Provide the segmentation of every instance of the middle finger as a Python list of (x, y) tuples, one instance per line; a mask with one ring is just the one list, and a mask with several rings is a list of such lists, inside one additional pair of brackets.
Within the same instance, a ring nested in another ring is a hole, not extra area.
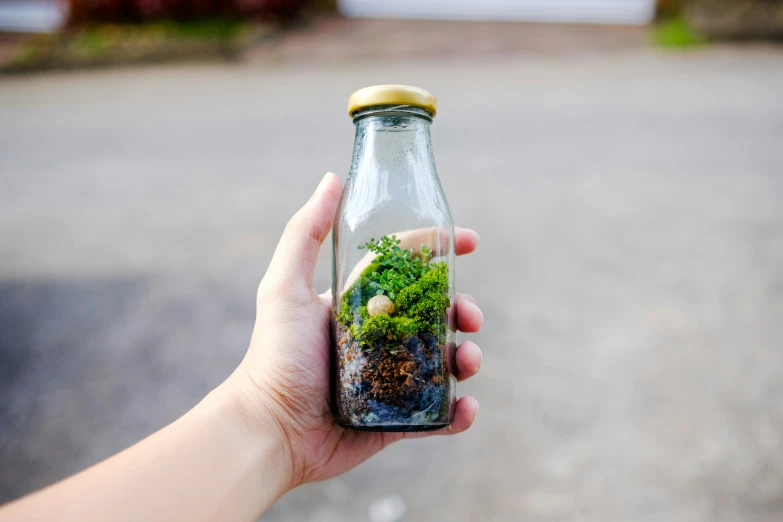
[(457, 329), (462, 332), (470, 333), (474, 333), (479, 331), (483, 323), (483, 315), (475, 299), (468, 294), (457, 293), (454, 305), (456, 316)]

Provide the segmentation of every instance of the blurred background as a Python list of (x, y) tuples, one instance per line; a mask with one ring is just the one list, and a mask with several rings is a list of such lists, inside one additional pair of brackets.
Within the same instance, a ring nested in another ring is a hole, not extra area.
[[(401, 443), (337, 480), (297, 488), (261, 518), (265, 521), (762, 521), (783, 519), (783, 95), (783, 2), (776, 0), (515, 0), (323, 0), (73, 0), (69, 2), (0, 0), (0, 503), (28, 493), (117, 452), (183, 414), (231, 372), (246, 350), (253, 323), (255, 292), (285, 223), (311, 193), (326, 170), (348, 173), (354, 129), (345, 112), (347, 96), (357, 88), (378, 83), (406, 83), (432, 90), (441, 109), (432, 127), (435, 155), (455, 220), (482, 233), (481, 249), (457, 263), (458, 290), (475, 294), (485, 313), (484, 331), (473, 337), (485, 352), (482, 373), (458, 391), (476, 396), (482, 405), (475, 427), (459, 437)], [(330, 285), (329, 241), (315, 280), (322, 289)]]

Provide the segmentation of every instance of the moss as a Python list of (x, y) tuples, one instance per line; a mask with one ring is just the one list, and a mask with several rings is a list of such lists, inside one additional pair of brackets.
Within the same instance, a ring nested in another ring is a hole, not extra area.
[[(404, 338), (423, 333), (437, 334), (442, 340), (445, 336), (445, 314), (450, 305), (448, 294), (449, 283), (447, 263), (429, 263), (430, 255), (424, 257), (398, 248), (396, 239), (385, 237), (372, 245), (385, 245), (386, 250), (379, 246), (375, 261), (364, 270), (358, 279), (342, 296), (340, 309), (336, 320), (348, 329), (352, 338), (369, 350), (381, 344), (389, 348), (399, 345)], [(396, 311), (392, 316), (381, 314), (371, 318), (367, 312), (367, 303), (372, 296), (385, 294), (394, 300)], [(405, 286), (385, 284), (392, 281), (405, 281)]]
[(450, 303), (448, 296), (448, 281), (447, 264), (439, 263), (429, 271), (424, 274), (419, 281), (401, 290), (395, 304), (400, 313), (416, 320), (421, 328), (433, 331), (441, 320)]
[(378, 263), (371, 263), (361, 274), (359, 278), (349, 289), (345, 291), (342, 297), (340, 311), (338, 317), (338, 321), (348, 327), (354, 322), (367, 317), (366, 306), (370, 298), (376, 295), (376, 291), (371, 287), (372, 283), (371, 275), (379, 269)]
[(401, 316), (396, 316), (392, 317), (386, 314), (381, 314), (369, 318), (363, 321), (359, 329), (357, 336), (364, 347), (373, 347), (379, 344), (384, 344), (388, 346), (396, 346), (404, 339), (416, 334), (420, 328), (418, 323), (413, 319)]

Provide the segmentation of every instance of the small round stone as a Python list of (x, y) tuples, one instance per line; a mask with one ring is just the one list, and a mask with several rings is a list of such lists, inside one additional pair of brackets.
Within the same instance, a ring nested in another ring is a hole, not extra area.
[(385, 314), (390, 315), (394, 313), (395, 309), (393, 302), (386, 295), (376, 295), (369, 300), (367, 306), (369, 316), (375, 316), (381, 314)]

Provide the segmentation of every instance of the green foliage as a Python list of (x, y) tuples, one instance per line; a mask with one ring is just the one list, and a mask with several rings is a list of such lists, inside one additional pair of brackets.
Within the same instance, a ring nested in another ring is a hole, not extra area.
[(399, 316), (392, 317), (386, 314), (380, 314), (365, 320), (359, 328), (354, 328), (358, 337), (363, 345), (371, 349), (377, 344), (385, 344), (388, 346), (393, 346), (397, 345), (405, 338), (416, 334), (419, 330), (419, 324), (413, 319), (405, 317)]
[(1, 66), (0, 71), (18, 71), (53, 68), (62, 68), (184, 59), (223, 59), (233, 57), (253, 39), (275, 30), (271, 24), (260, 24), (224, 18), (184, 21), (164, 20), (141, 24), (118, 24), (78, 25), (59, 33), (35, 36), (19, 46), (10, 62)]
[(235, 38), (241, 35), (241, 33), (247, 29), (248, 24), (231, 19), (212, 19), (185, 21), (180, 21), (164, 20), (157, 22), (149, 23), (146, 25), (148, 32), (173, 38), (186, 38), (212, 40), (227, 40)]
[[(431, 264), (432, 250), (423, 245), (420, 253), (399, 248), (400, 241), (393, 237), (384, 236), (378, 241), (372, 240), (359, 248), (368, 249), (376, 254), (375, 260), (362, 272), (359, 278), (343, 295), (337, 320), (349, 330), (351, 337), (357, 340), (367, 349), (374, 349), (376, 345), (397, 346), (404, 339), (421, 332), (436, 333), (440, 336), (444, 335), (445, 313), (450, 305), (448, 294), (448, 268), (446, 263)], [(372, 296), (385, 294), (395, 302), (396, 311), (393, 315), (381, 314), (370, 317), (367, 311), (367, 303)]]
[(428, 268), (428, 263), (432, 256), (432, 250), (422, 244), (421, 254), (415, 253), (413, 249), (401, 249), (399, 245), (401, 241), (394, 236), (384, 236), (376, 242), (373, 238), (368, 243), (358, 248), (367, 249), (377, 254), (373, 264), (378, 266), (370, 275), (372, 280), (368, 283), (370, 289), (374, 291), (372, 295), (387, 295), (390, 299), (395, 300), (398, 291), (416, 282)]
[(448, 294), (448, 280), (447, 265), (443, 263), (438, 263), (422, 276), (419, 281), (403, 289), (394, 304), (401, 313), (416, 320), (421, 325), (433, 326), (442, 319), (443, 315), (450, 305)]
[(683, 17), (679, 16), (660, 22), (657, 26), (654, 33), (654, 39), (658, 46), (669, 48), (685, 48), (697, 46), (706, 42), (706, 38), (694, 30)]
[(364, 318), (370, 317), (367, 313), (367, 303), (371, 297), (375, 296), (377, 290), (371, 275), (380, 269), (378, 263), (371, 263), (362, 273), (356, 283), (346, 290), (342, 297), (340, 311), (338, 317), (338, 321), (347, 326)]

